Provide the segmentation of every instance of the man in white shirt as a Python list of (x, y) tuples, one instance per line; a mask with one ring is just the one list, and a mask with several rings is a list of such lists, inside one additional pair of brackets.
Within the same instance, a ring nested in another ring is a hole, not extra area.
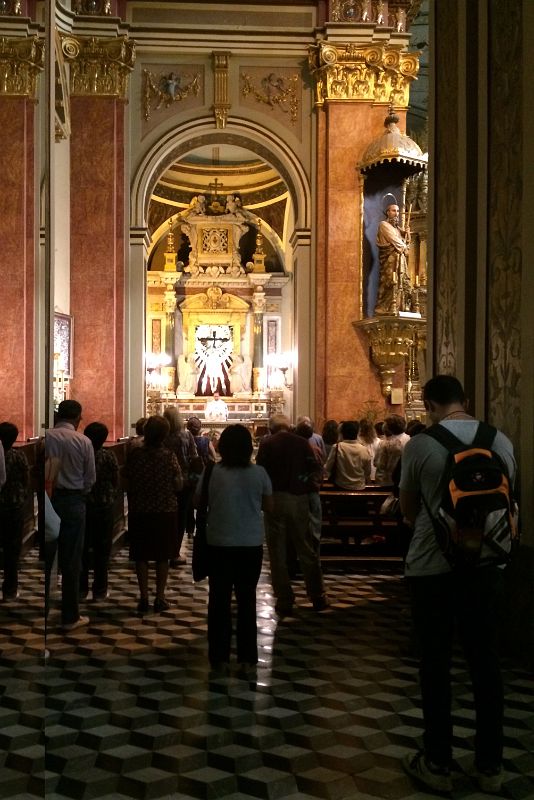
[(94, 450), (90, 439), (77, 431), (81, 419), (82, 407), (76, 400), (66, 400), (60, 403), (58, 410), (57, 421), (53, 429), (47, 430), (45, 436), (45, 458), (58, 458), (60, 464), (51, 498), (52, 504), (61, 521), (58, 543), (58, 560), (62, 575), (62, 594), (61, 611), (63, 627), (68, 630), (87, 624), (90, 619), (79, 615), (79, 584), (82, 561), (86, 513), (86, 497), (96, 479)]
[(228, 407), (225, 401), (221, 400), (219, 393), (215, 392), (213, 396), (213, 399), (206, 404), (205, 413), (205, 419), (212, 421), (226, 421), (228, 418)]

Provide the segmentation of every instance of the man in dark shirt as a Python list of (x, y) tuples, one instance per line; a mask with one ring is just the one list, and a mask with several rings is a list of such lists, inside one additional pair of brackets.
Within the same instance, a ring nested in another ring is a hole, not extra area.
[(287, 563), (287, 541), (293, 544), (301, 565), (308, 595), (316, 612), (328, 607), (320, 562), (319, 553), (310, 528), (309, 507), (309, 493), (318, 491), (321, 480), (321, 469), (307, 440), (291, 432), (289, 418), (278, 414), (269, 424), (273, 435), (263, 438), (255, 462), (264, 467), (271, 478), (273, 489), (273, 511), (264, 513), (266, 539), (269, 552), (273, 589), (276, 599), (276, 611), (281, 616), (292, 614), (294, 599)]

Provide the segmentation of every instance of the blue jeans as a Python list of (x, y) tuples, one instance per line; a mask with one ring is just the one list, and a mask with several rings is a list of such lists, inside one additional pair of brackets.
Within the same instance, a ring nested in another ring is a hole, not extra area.
[(463, 573), (450, 573), (432, 576), (409, 578), (414, 626), (420, 649), (420, 679), (424, 724), (424, 750), (428, 759), (439, 766), (449, 766), (452, 758), (451, 665), (454, 632), (456, 626), (469, 668), (473, 689), (476, 716), (475, 763), (479, 770), (499, 768), (502, 761), (503, 739), (503, 688), (499, 662), (497, 642), (500, 619), (502, 588), (501, 570), (490, 566)]
[(211, 664), (229, 661), (230, 657), (232, 630), (232, 594), (234, 590), (237, 603), (236, 643), (237, 647), (237, 659), (239, 663), (257, 664), (258, 659), (257, 636), (256, 588), (260, 576), (263, 552), (262, 546), (240, 547), (223, 547), (209, 546), (210, 568), (209, 577), (208, 630), (209, 659)]
[(61, 520), (61, 524), (58, 542), (58, 563), (62, 576), (62, 591), (61, 610), (62, 624), (66, 625), (77, 621), (79, 617), (79, 588), (83, 551), (86, 515), (86, 499), (84, 493), (71, 490), (55, 489), (51, 499), (52, 504)]

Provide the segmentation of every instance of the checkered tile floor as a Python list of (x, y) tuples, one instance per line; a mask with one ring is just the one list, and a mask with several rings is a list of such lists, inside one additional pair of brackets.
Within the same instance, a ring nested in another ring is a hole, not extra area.
[[(418, 800), (432, 796), (416, 789), (402, 771), (400, 758), (417, 746), (421, 732), (416, 663), (411, 655), (409, 617), (403, 580), (397, 573), (352, 574), (339, 570), (326, 575), (332, 607), (321, 615), (313, 612), (298, 581), (298, 606), (294, 617), (277, 622), (266, 569), (258, 591), (260, 658), (257, 680), (243, 680), (234, 668), (228, 677), (209, 676), (206, 651), (206, 584), (192, 585), (189, 567), (173, 571), (168, 591), (174, 607), (161, 615), (136, 616), (136, 580), (130, 564), (121, 557), (113, 565), (110, 599), (104, 603), (85, 605), (92, 624), (65, 636), (58, 628), (58, 609), (52, 609), (46, 642), (51, 654), (44, 669), (39, 567), (30, 555), (25, 564), (19, 603), (2, 607), (0, 621), (0, 797), (19, 800), (37, 797), (58, 798), (170, 798), (181, 800), (199, 798), (308, 800), (312, 798)], [(504, 798), (534, 798), (534, 683), (531, 676), (509, 664), (505, 670), (507, 702)], [(464, 664), (459, 656), (453, 667), (457, 689), (455, 798), (483, 799), (470, 778), (473, 708)]]

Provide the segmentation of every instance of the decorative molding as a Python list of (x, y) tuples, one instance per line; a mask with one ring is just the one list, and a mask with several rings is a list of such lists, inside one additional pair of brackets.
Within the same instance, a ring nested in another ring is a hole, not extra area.
[(128, 90), (128, 75), (133, 69), (135, 61), (135, 43), (125, 36), (109, 39), (93, 37), (81, 37), (63, 36), (62, 41), (62, 52), (70, 67), (70, 96), (108, 96), (126, 99)]
[(0, 95), (25, 97), (35, 99), (36, 95), (36, 79), (39, 73), (44, 70), (45, 58), (45, 48), (44, 41), (36, 37), (28, 38), (14, 38), (0, 37)]
[(231, 106), (229, 98), (229, 61), (231, 53), (228, 51), (213, 51), (214, 89), (214, 103), (213, 107), (216, 127), (218, 129), (224, 129), (226, 125), (228, 113)]
[(292, 125), (296, 123), (298, 119), (299, 96), (298, 95), (299, 77), (296, 73), (287, 79), (272, 72), (261, 79), (261, 90), (254, 85), (252, 77), (245, 73), (241, 74), (242, 85), (241, 93), (244, 98), (251, 95), (260, 103), (268, 106), (272, 109), (279, 109), (285, 114), (289, 114)]
[(68, 139), (71, 131), (70, 118), (70, 101), (68, 83), (68, 77), (63, 55), (61, 38), (56, 28), (54, 48), (55, 46), (55, 137), (56, 143), (62, 139)]
[(528, 136), (528, 131), (522, 128), (523, 113), (522, 76), (523, 55), (522, 48), (522, 6), (510, 0), (492, 0), (489, 31), (491, 59), (489, 63), (489, 115), (491, 130), (487, 163), (489, 192), (487, 229), (488, 241), (487, 253), (488, 271), (487, 278), (488, 296), (487, 319), (488, 339), (487, 362), (487, 411), (489, 420), (508, 434), (519, 452), (521, 442), (521, 415), (530, 411), (521, 404), (521, 327), (522, 271), (522, 235), (520, 222), (522, 211), (522, 136)]
[(111, 5), (111, 0), (74, 0), (73, 7), (75, 14), (80, 15), (80, 14), (96, 16), (110, 16), (112, 12)]
[[(149, 120), (152, 110), (157, 111), (163, 106), (167, 108), (191, 95), (198, 96), (200, 89), (200, 72), (193, 75), (186, 73), (171, 72), (167, 74), (163, 73), (156, 74), (143, 68), (143, 110), (145, 120)], [(186, 85), (182, 83), (183, 79), (190, 80)]]
[(398, 366), (406, 361), (411, 355), (418, 342), (418, 333), (426, 331), (426, 320), (420, 319), (406, 319), (395, 316), (353, 322), (355, 329), (363, 329), (368, 334), (372, 359), (379, 370), (383, 396), (390, 396), (394, 378)]
[(22, 16), (22, 0), (0, 0), (0, 16)]
[(315, 104), (320, 107), (328, 100), (344, 100), (390, 104), (397, 108), (407, 108), (409, 103), (409, 91), (411, 82), (416, 78), (419, 68), (419, 52), (403, 52), (397, 47), (379, 44), (363, 47), (351, 43), (343, 45), (321, 42), (309, 47), (308, 60), (309, 69), (315, 81), (316, 95)]

